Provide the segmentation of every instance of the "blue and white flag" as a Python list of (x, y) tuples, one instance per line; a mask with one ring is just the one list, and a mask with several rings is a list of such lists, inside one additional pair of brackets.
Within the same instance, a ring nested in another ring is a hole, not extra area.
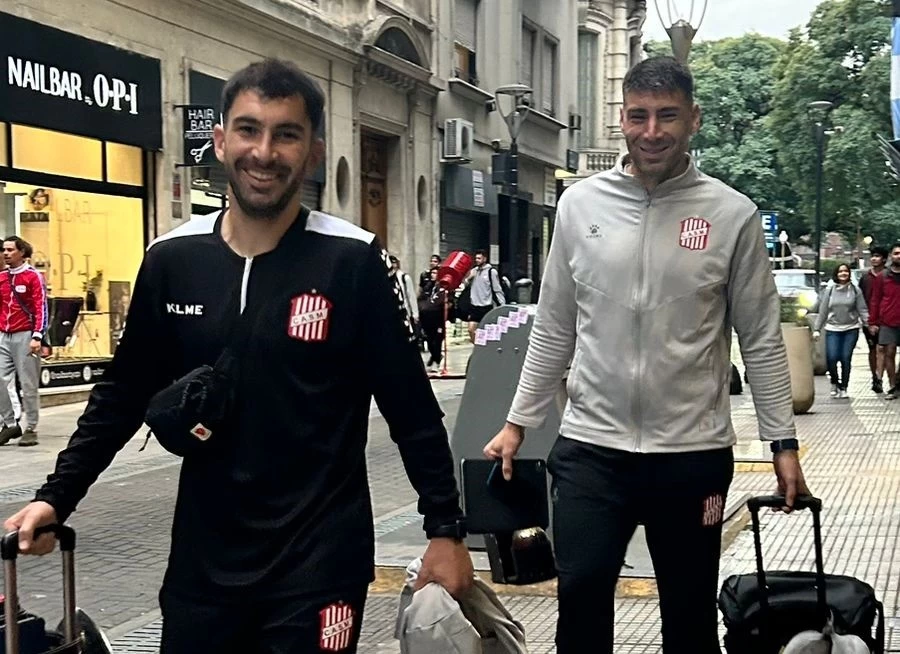
[(892, 48), (891, 71), (891, 78), (890, 91), (893, 132), (894, 140), (900, 139), (900, 16), (893, 16), (893, 23)]

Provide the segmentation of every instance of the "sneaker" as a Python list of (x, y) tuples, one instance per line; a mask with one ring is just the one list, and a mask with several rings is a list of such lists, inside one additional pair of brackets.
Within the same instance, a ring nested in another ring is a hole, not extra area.
[(882, 380), (877, 378), (873, 378), (872, 385), (872, 389), (874, 393), (879, 394), (883, 393), (883, 384)]
[(847, 390), (845, 389), (841, 389), (839, 393), (839, 398), (842, 399), (849, 399), (849, 395)]
[(888, 400), (893, 400), (896, 398), (898, 390), (897, 387), (891, 387), (885, 395), (885, 399)]
[(5, 445), (11, 440), (16, 439), (22, 436), (22, 428), (17, 424), (12, 426), (4, 427), (0, 432), (0, 446)]
[(38, 445), (38, 436), (37, 432), (33, 429), (28, 428), (24, 431), (22, 435), (21, 439), (18, 444), (21, 447), (27, 447), (34, 446)]
[(833, 398), (837, 398), (839, 394), (839, 389), (837, 385), (832, 385), (830, 395)]

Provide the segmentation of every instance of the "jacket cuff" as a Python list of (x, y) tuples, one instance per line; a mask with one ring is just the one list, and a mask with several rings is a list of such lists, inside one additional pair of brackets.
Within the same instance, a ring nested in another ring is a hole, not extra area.
[(789, 439), (797, 439), (796, 429), (791, 429), (782, 431), (769, 433), (760, 433), (759, 437), (761, 441), (766, 442)]
[(40, 489), (36, 494), (32, 502), (39, 501), (45, 502), (53, 507), (57, 515), (57, 520), (59, 524), (64, 524), (75, 510), (75, 506), (70, 506), (53, 493), (44, 489)]

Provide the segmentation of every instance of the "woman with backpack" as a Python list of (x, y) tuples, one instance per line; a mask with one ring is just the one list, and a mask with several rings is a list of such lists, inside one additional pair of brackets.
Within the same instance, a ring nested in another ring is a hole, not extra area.
[[(832, 279), (833, 283), (824, 290), (818, 302), (818, 315), (815, 326), (814, 337), (818, 341), (823, 325), (826, 333), (826, 356), (828, 369), (832, 384), (831, 397), (845, 399), (849, 398), (847, 391), (850, 373), (852, 355), (858, 340), (860, 327), (868, 324), (868, 310), (862, 291), (851, 281), (851, 271), (849, 265), (842, 263), (835, 268)], [(838, 362), (841, 366), (841, 377), (838, 377)]]

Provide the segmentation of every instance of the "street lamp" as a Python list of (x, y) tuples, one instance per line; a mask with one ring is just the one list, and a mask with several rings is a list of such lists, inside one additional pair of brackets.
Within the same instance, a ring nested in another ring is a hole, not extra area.
[(823, 166), (825, 147), (829, 133), (829, 119), (830, 113), (833, 108), (833, 103), (829, 101), (813, 101), (808, 104), (808, 115), (813, 122), (813, 136), (816, 147), (816, 205), (815, 209), (814, 242), (815, 264), (816, 281), (818, 284), (821, 268), (821, 249), (823, 174)]
[[(496, 109), (506, 124), (510, 137), (510, 148), (507, 156), (505, 181), (508, 185), (510, 194), (509, 207), (509, 273), (514, 277), (518, 274), (517, 265), (518, 229), (518, 158), (517, 139), (524, 120), (530, 110), (530, 105), (524, 102), (525, 98), (533, 93), (529, 86), (522, 84), (512, 84), (498, 87), (494, 92)], [(502, 97), (511, 98), (511, 107), (505, 114), (501, 102)]]
[(700, 27), (705, 16), (708, 0), (699, 0), (702, 6), (697, 27), (691, 25), (697, 0), (691, 0), (690, 8), (686, 17), (681, 16), (676, 7), (674, 0), (665, 0), (668, 22), (664, 20), (659, 4), (661, 0), (654, 0), (658, 15), (670, 39), (674, 57), (681, 63), (686, 64), (693, 39)]

